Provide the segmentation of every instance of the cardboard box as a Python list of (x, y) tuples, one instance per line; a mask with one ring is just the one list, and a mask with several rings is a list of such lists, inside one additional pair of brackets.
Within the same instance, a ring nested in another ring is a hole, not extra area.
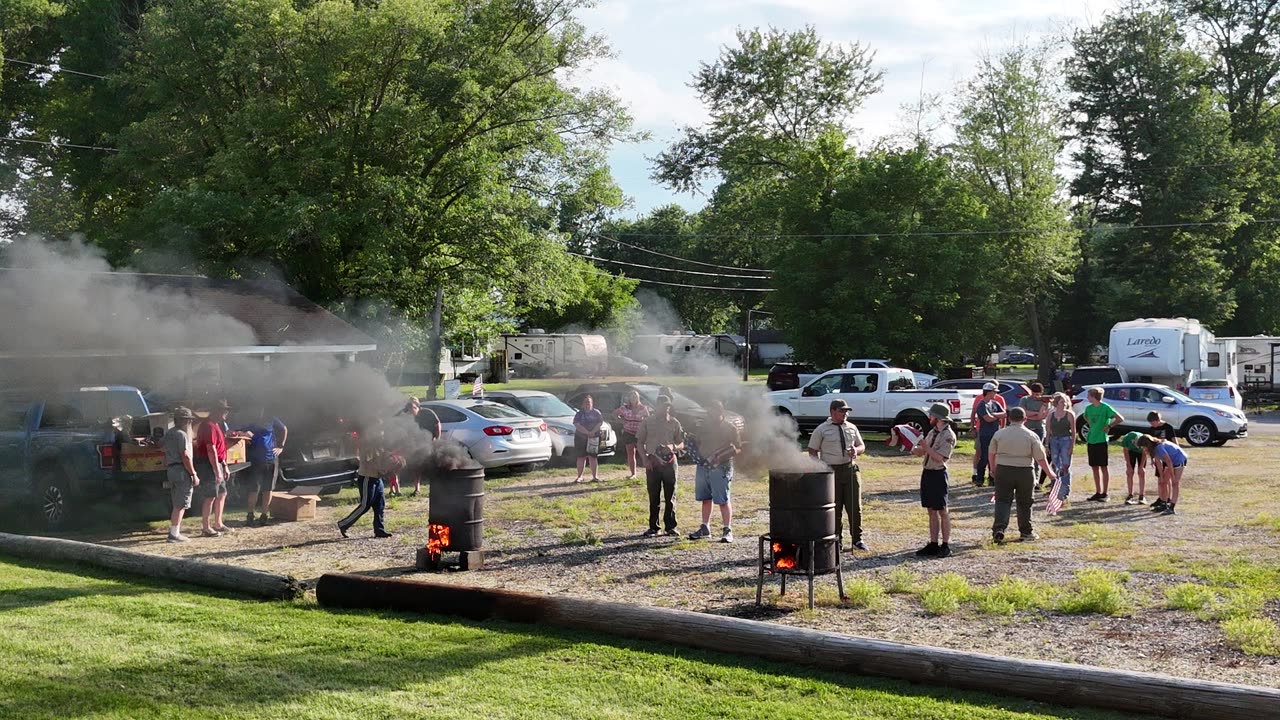
[(310, 495), (298, 495), (282, 492), (273, 492), (269, 509), (272, 518), (285, 521), (295, 521), (315, 518), (318, 496)]

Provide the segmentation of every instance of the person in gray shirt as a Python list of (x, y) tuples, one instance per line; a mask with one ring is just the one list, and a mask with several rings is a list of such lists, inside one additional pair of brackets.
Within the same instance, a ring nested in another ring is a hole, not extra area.
[[(1038, 382), (1034, 382), (1029, 385), (1031, 394), (1020, 399), (1018, 404), (1025, 412), (1026, 416), (1025, 427), (1037, 436), (1044, 445), (1046, 437), (1044, 422), (1049, 413), (1049, 398), (1044, 397), (1044, 386)], [(1044, 474), (1037, 472), (1036, 487), (1041, 488), (1044, 482)]]
[(189, 539), (181, 534), (180, 526), (185, 513), (190, 507), (195, 487), (200, 483), (193, 462), (193, 435), (192, 428), (195, 418), (194, 414), (189, 408), (179, 407), (173, 411), (174, 426), (167, 431), (162, 439), (172, 507), (168, 537), (168, 542), (185, 542)]

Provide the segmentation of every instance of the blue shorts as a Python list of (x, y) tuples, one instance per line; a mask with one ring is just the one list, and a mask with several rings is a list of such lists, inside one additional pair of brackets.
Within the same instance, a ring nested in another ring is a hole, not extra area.
[(730, 487), (732, 479), (732, 466), (728, 465), (719, 466), (713, 468), (700, 465), (696, 467), (695, 482), (695, 500), (700, 501), (710, 500), (719, 505), (727, 505), (730, 501)]

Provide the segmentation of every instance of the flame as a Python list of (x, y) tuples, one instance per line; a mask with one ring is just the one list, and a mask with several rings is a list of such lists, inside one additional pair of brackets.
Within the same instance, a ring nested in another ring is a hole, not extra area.
[(448, 525), (432, 524), (429, 527), (429, 533), (426, 548), (428, 554), (435, 558), (439, 558), (443, 551), (449, 547), (450, 543), (450, 529)]
[(785, 546), (781, 543), (776, 542), (772, 544), (772, 551), (774, 558), (774, 567), (777, 569), (788, 569), (796, 567), (797, 563), (797, 555), (796, 546), (792, 545)]

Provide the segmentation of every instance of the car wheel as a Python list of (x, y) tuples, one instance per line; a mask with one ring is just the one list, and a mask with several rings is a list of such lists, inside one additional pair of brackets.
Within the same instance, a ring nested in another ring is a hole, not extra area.
[(72, 511), (70, 478), (59, 466), (45, 466), (40, 470), (36, 490), (36, 496), (40, 512), (46, 528), (53, 531), (67, 526)]
[(1201, 447), (1208, 445), (1215, 439), (1216, 433), (1216, 429), (1212, 422), (1204, 418), (1194, 418), (1187, 422), (1183, 429), (1184, 435), (1192, 446)]
[(912, 427), (923, 435), (928, 430), (928, 421), (925, 415), (913, 412), (900, 414), (895, 420), (895, 425), (905, 424)]
[(1082, 416), (1077, 423), (1077, 433), (1079, 442), (1086, 443), (1090, 428), (1089, 423)]

